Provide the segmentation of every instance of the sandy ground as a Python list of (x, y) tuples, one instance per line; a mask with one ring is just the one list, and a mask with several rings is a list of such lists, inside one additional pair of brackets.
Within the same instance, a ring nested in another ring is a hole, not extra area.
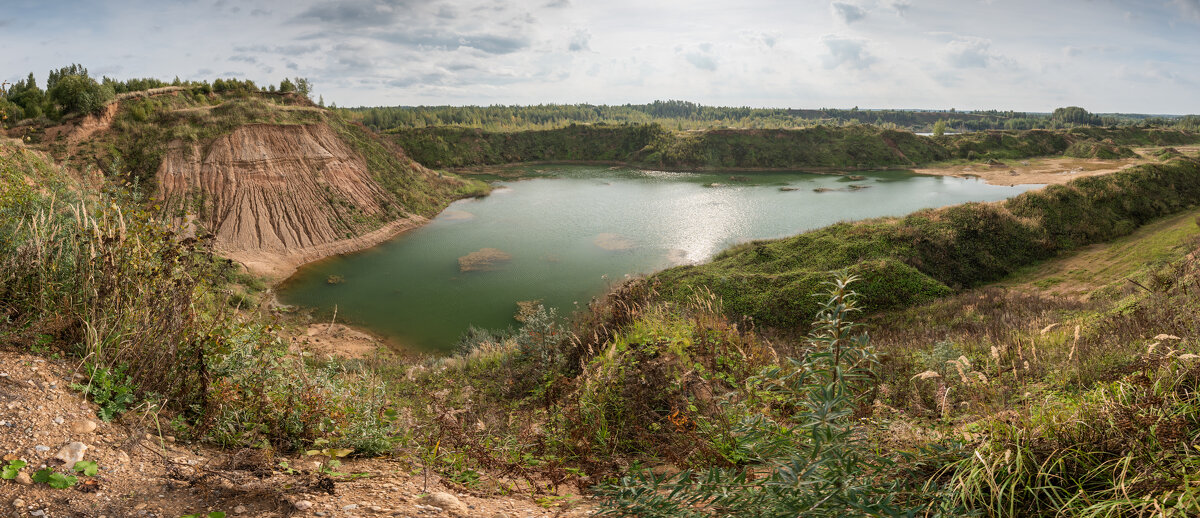
[[(1136, 165), (1157, 161), (1147, 156), (1163, 147), (1136, 148), (1135, 151), (1142, 157), (1116, 160), (1086, 159), (1059, 157), (1035, 158), (1020, 160), (1009, 160), (999, 164), (977, 163), (940, 167), (919, 168), (912, 170), (919, 174), (943, 176), (970, 177), (977, 177), (990, 184), (1011, 186), (1022, 184), (1062, 184), (1077, 178), (1113, 173)], [(1183, 153), (1195, 153), (1200, 147), (1196, 146), (1175, 147)]]

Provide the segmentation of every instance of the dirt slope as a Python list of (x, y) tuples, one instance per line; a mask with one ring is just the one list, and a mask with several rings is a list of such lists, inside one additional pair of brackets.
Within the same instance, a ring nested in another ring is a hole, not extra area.
[[(281, 275), (300, 263), (373, 243), (347, 241), (376, 228), (399, 210), (393, 198), (374, 180), (364, 161), (325, 124), (293, 125), (256, 124), (240, 127), (206, 145), (175, 143), (164, 158), (156, 176), (158, 184), (157, 198), (164, 200), (171, 215), (196, 213), (196, 222), (214, 234), (217, 250), (244, 263), (258, 273)], [(416, 217), (387, 225), (384, 239), (421, 221)]]
[[(12, 480), (0, 480), (0, 517), (147, 517), (168, 518), (220, 510), (230, 516), (277, 517), (470, 516), (514, 518), (582, 517), (591, 514), (589, 502), (565, 495), (575, 488), (563, 487), (540, 504), (534, 497), (461, 487), (431, 473), (427, 481), (417, 459), (402, 452), (393, 458), (348, 459), (332, 474), (316, 463), (319, 457), (275, 456), (268, 450), (229, 451), (176, 441), (170, 434), (168, 418), (130, 412), (107, 424), (97, 416), (98, 407), (70, 387), (72, 383), (87, 384), (72, 361), (48, 359), (21, 351), (19, 344), (0, 344), (0, 459), (0, 466), (16, 461), (27, 463)], [(55, 457), (70, 443), (83, 444), (82, 460), (95, 462), (98, 469), (94, 476), (85, 476)], [(47, 468), (77, 477), (74, 486), (60, 490), (30, 479), (37, 471)], [(434, 509), (424, 495), (437, 492), (452, 494), (460, 508)]]

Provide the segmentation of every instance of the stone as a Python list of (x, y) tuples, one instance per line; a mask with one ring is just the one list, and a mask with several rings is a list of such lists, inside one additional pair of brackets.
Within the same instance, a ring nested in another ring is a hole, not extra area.
[(124, 464), (128, 464), (131, 460), (128, 454), (124, 451), (118, 451), (118, 462)]
[(469, 511), (466, 505), (461, 502), (458, 498), (452, 494), (444, 492), (436, 492), (425, 496), (420, 500), (423, 504), (440, 508), (455, 516), (467, 516)]
[(238, 515), (246, 513), (248, 510), (245, 506), (241, 505), (238, 505), (233, 509), (233, 513)]
[(354, 510), (358, 509), (359, 505), (357, 504), (349, 504), (342, 507), (342, 510), (347, 511)]
[(53, 420), (54, 424), (58, 425), (62, 425), (65, 421), (64, 420), (61, 416), (56, 416)]
[(51, 449), (47, 446), (43, 445), (36, 445), (34, 449), (35, 449), (35, 451), (40, 453), (49, 451)]
[(67, 444), (57, 452), (54, 458), (59, 460), (68, 466), (72, 466), (76, 463), (83, 460), (86, 451), (89, 447), (81, 442), (76, 441)]
[(307, 510), (313, 507), (313, 502), (306, 500), (299, 500), (293, 503), (294, 508), (301, 511)]
[(86, 419), (72, 422), (70, 426), (71, 432), (75, 434), (83, 434), (90, 433), (96, 430), (97, 426), (97, 423)]
[(15, 482), (21, 485), (32, 485), (33, 482), (29, 474), (23, 471), (17, 474), (15, 478)]
[(12, 501), (12, 506), (15, 508), (22, 508), (26, 505), (24, 500), (20, 498), (17, 498)]

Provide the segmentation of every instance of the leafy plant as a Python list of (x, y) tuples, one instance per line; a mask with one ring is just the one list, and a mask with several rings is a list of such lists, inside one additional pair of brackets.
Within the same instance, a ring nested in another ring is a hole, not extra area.
[(79, 461), (74, 464), (72, 469), (76, 472), (82, 473), (85, 476), (95, 476), (99, 470), (97, 463), (93, 461)]
[(0, 479), (11, 480), (17, 476), (21, 469), (27, 465), (27, 462), (23, 460), (14, 460), (7, 463), (0, 471)]
[(80, 391), (91, 398), (100, 407), (97, 411), (97, 415), (105, 422), (111, 421), (116, 416), (128, 410), (129, 406), (137, 400), (134, 391), (135, 386), (132, 378), (125, 373), (126, 367), (122, 365), (112, 369), (89, 363), (87, 367), (89, 375), (89, 383), (85, 384), (72, 383), (72, 388)]
[(66, 475), (57, 472), (51, 468), (45, 468), (34, 473), (32, 477), (33, 482), (46, 484), (51, 487), (57, 489), (65, 489), (73, 486), (78, 482), (78, 478), (74, 476)]

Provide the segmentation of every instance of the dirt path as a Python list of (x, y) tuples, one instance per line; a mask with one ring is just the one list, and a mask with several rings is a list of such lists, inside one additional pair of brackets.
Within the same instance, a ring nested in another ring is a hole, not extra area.
[(1144, 225), (1130, 235), (1105, 243), (1094, 244), (1045, 262), (1026, 268), (997, 284), (1001, 287), (1058, 296), (1071, 296), (1086, 299), (1096, 290), (1133, 275), (1149, 264), (1154, 264), (1178, 256), (1180, 247), (1194, 245), (1200, 233), (1200, 210), (1191, 210)]

